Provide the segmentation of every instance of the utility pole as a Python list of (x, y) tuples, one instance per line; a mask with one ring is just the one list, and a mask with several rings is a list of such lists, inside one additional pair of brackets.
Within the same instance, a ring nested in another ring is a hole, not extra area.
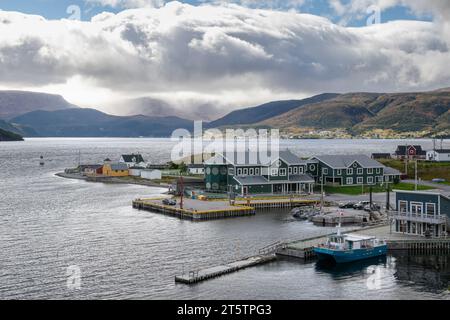
[(183, 204), (184, 196), (184, 184), (183, 177), (181, 176), (179, 181), (180, 183), (181, 194), (180, 205), (180, 209), (183, 209), (184, 203)]
[(415, 163), (415, 191), (419, 190), (418, 189), (418, 161), (416, 158)]
[(324, 201), (324, 179), (323, 170), (322, 168), (321, 183), (321, 206), (320, 210), (322, 214), (323, 213)]

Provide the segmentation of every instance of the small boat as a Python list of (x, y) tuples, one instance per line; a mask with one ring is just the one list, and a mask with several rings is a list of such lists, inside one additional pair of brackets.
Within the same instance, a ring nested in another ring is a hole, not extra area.
[(330, 236), (325, 244), (314, 247), (314, 253), (318, 256), (319, 260), (331, 260), (337, 263), (344, 263), (377, 257), (387, 255), (387, 246), (385, 241), (372, 236), (356, 235), (341, 235), (340, 228), (340, 222), (339, 224), (337, 234)]

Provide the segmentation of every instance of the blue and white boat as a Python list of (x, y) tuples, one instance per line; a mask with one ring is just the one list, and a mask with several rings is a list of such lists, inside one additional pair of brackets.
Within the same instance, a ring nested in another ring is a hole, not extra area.
[(341, 235), (340, 228), (340, 223), (339, 225), (337, 234), (328, 237), (327, 243), (314, 247), (314, 251), (320, 260), (330, 260), (339, 263), (345, 263), (360, 260), (387, 255), (387, 246), (385, 241), (372, 236), (354, 235)]

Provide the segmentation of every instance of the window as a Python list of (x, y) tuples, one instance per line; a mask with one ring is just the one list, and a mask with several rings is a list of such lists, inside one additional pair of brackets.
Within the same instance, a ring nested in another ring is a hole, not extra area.
[(315, 165), (310, 165), (309, 167), (310, 171), (315, 171)]
[(260, 175), (260, 168), (255, 168), (255, 175), (258, 176)]
[(381, 172), (381, 168), (377, 168), (376, 171), (377, 174), (380, 174)]
[(299, 167), (298, 170), (299, 170), (299, 174), (303, 174), (304, 172), (304, 167)]
[(254, 175), (254, 168), (250, 168), (249, 171), (249, 175), (252, 176)]
[(279, 175), (282, 176), (286, 176), (286, 169), (280, 169), (279, 171)]
[(353, 175), (353, 169), (352, 168), (348, 168), (347, 171), (347, 175)]
[(368, 168), (367, 171), (368, 174), (373, 174), (373, 168)]
[(423, 211), (423, 204), (418, 202), (411, 202), (411, 213), (417, 215), (422, 215)]
[(242, 176), (242, 168), (238, 168), (237, 173), (238, 176)]
[(349, 185), (353, 185), (353, 178), (347, 178), (346, 180), (346, 184)]
[(232, 176), (234, 176), (235, 172), (234, 168), (229, 168), (228, 170), (228, 174)]
[(358, 168), (357, 170), (357, 174), (360, 175), (364, 174), (363, 173), (363, 169), (362, 168)]
[(342, 170), (340, 169), (339, 168), (336, 172), (338, 176), (341, 176), (342, 174)]
[(429, 215), (436, 215), (436, 205), (433, 203), (426, 203), (426, 214)]
[(291, 167), (289, 167), (289, 174), (292, 174), (293, 172), (293, 168)]
[(243, 171), (243, 173), (246, 177), (248, 174), (248, 168), (244, 168)]
[(293, 170), (294, 174), (297, 174), (298, 172), (298, 167), (294, 167)]
[(398, 211), (401, 213), (407, 213), (408, 203), (407, 201), (399, 201)]
[(322, 170), (322, 174), (327, 175), (328, 173), (328, 168), (323, 168)]
[(373, 184), (374, 182), (374, 181), (373, 177), (367, 177), (367, 183), (369, 184)]
[(378, 176), (377, 178), (376, 176), (377, 182), (382, 183), (383, 181), (383, 177), (382, 176)]
[(274, 168), (272, 168), (271, 171), (271, 175), (274, 176), (278, 176), (278, 169)]
[(357, 184), (363, 184), (363, 178), (362, 177), (358, 177), (357, 180)]

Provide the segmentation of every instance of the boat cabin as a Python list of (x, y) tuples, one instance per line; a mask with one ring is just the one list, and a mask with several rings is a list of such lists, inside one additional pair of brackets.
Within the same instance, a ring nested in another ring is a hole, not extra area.
[(327, 245), (330, 249), (339, 250), (353, 250), (362, 249), (373, 248), (383, 243), (375, 237), (371, 236), (353, 235), (334, 235), (329, 237)]

